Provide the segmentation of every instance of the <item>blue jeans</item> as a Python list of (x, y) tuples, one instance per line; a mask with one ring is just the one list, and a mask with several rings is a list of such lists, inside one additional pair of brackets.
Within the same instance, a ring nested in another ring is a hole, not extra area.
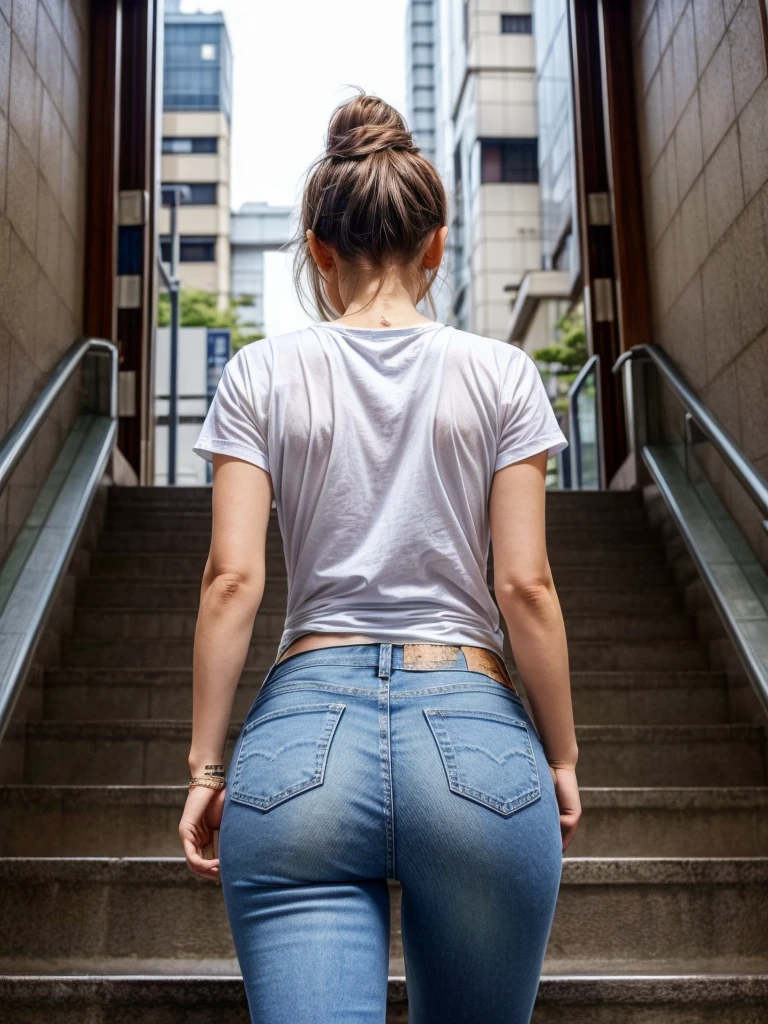
[(434, 669), (403, 669), (403, 645), (376, 642), (302, 652), (272, 666), (238, 736), (227, 774), (227, 790), (219, 838), (220, 878), (253, 1024), (385, 1024), (390, 924), (388, 880), (397, 879), (402, 886), (401, 923), (410, 1024), (529, 1024), (562, 875), (562, 844), (554, 786), (541, 742), (521, 700), (509, 687), (480, 672), (467, 670), (464, 653)]

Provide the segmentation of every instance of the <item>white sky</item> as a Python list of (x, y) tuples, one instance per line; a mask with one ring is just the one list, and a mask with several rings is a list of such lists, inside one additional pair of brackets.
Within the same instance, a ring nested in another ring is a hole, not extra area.
[[(182, 0), (183, 12), (222, 10), (225, 16), (233, 50), (232, 205), (236, 210), (245, 201), (264, 201), (276, 205), (293, 205), (299, 196), (300, 180), (308, 165), (322, 150), (329, 117), (335, 106), (354, 93), (344, 86), (358, 85), (405, 112), (405, 0), (233, 0)], [(294, 297), (285, 253), (267, 253), (265, 271), (265, 318), (268, 335), (298, 328), (308, 321)]]

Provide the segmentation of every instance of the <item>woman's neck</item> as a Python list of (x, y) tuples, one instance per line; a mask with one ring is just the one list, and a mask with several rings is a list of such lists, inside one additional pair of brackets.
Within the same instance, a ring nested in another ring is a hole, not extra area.
[(406, 327), (433, 322), (419, 312), (413, 303), (411, 295), (399, 280), (386, 282), (377, 296), (373, 298), (379, 282), (374, 281), (358, 289), (346, 302), (345, 312), (335, 322), (349, 326), (367, 328)]

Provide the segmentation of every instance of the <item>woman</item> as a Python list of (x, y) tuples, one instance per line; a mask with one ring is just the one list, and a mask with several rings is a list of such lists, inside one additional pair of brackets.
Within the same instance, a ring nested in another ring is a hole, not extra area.
[[(563, 850), (571, 840), (580, 814), (566, 639), (545, 547), (545, 468), (548, 455), (566, 446), (533, 360), (520, 349), (430, 320), (417, 311), (441, 264), (447, 231), (446, 197), (436, 169), (415, 148), (401, 116), (379, 98), (362, 94), (337, 108), (330, 123), (326, 153), (311, 167), (304, 193), (295, 273), (308, 269), (321, 323), (244, 347), (228, 364), (194, 450), (214, 463), (213, 530), (195, 637), (191, 786), (180, 829), (189, 868), (196, 876), (220, 880), (254, 1023), (384, 1022), (389, 960), (389, 880), (402, 885), (402, 935), (410, 1018), (419, 1024), (523, 1024), (531, 1016), (560, 881)], [(289, 587), (287, 617), (276, 657), (240, 732), (226, 773), (222, 762), (234, 695), (265, 585), (265, 544), (273, 497), (284, 545)], [(499, 608), (506, 624), (536, 725), (505, 668)], [(490, 538), (493, 548), (495, 605), (485, 579)], [(210, 847), (219, 828), (219, 858)]]

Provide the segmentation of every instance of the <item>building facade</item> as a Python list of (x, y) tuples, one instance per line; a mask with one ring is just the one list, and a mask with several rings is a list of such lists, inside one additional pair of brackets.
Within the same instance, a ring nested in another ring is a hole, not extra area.
[(439, 63), (439, 0), (409, 0), (406, 15), (406, 89), (407, 119), (416, 143), (427, 158), (436, 163), (437, 154)]
[(262, 333), (265, 328), (264, 305), (264, 253), (282, 248), (288, 241), (293, 232), (292, 219), (293, 211), (291, 207), (275, 206), (262, 202), (248, 202), (231, 214), (231, 266), (232, 294), (240, 299), (240, 317), (242, 322), (254, 324)]
[(165, 16), (162, 145), (163, 208), (160, 219), (161, 249), (166, 263), (170, 258), (170, 216), (168, 205), (171, 200), (172, 186), (183, 186), (179, 216), (180, 247), (178, 272), (183, 286), (215, 293), (221, 306), (227, 303), (231, 290), (230, 235), (230, 136), (232, 89), (232, 57), (227, 28), (222, 14), (181, 14), (176, 5)]
[[(422, 18), (425, 33), (429, 24), (438, 29), (431, 72), (434, 98), (437, 138), (434, 148), (436, 162), (451, 192), (449, 235), (447, 318), (463, 329), (501, 339), (507, 338), (511, 294), (518, 288), (527, 269), (540, 266), (539, 173), (532, 4), (521, 0), (511, 4), (505, 0), (441, 0), (431, 21), (426, 9)], [(416, 32), (418, 4), (414, 3), (409, 23)], [(410, 80), (415, 81), (415, 63)]]
[(568, 0), (534, 0), (533, 7), (537, 102), (541, 256), (540, 265), (530, 267), (512, 296), (512, 308), (508, 323), (507, 340), (534, 352), (552, 343), (561, 318), (577, 299), (580, 286), (580, 261), (578, 247), (578, 217), (574, 207), (576, 196), (574, 188), (573, 103), (570, 69), (568, 11)]

